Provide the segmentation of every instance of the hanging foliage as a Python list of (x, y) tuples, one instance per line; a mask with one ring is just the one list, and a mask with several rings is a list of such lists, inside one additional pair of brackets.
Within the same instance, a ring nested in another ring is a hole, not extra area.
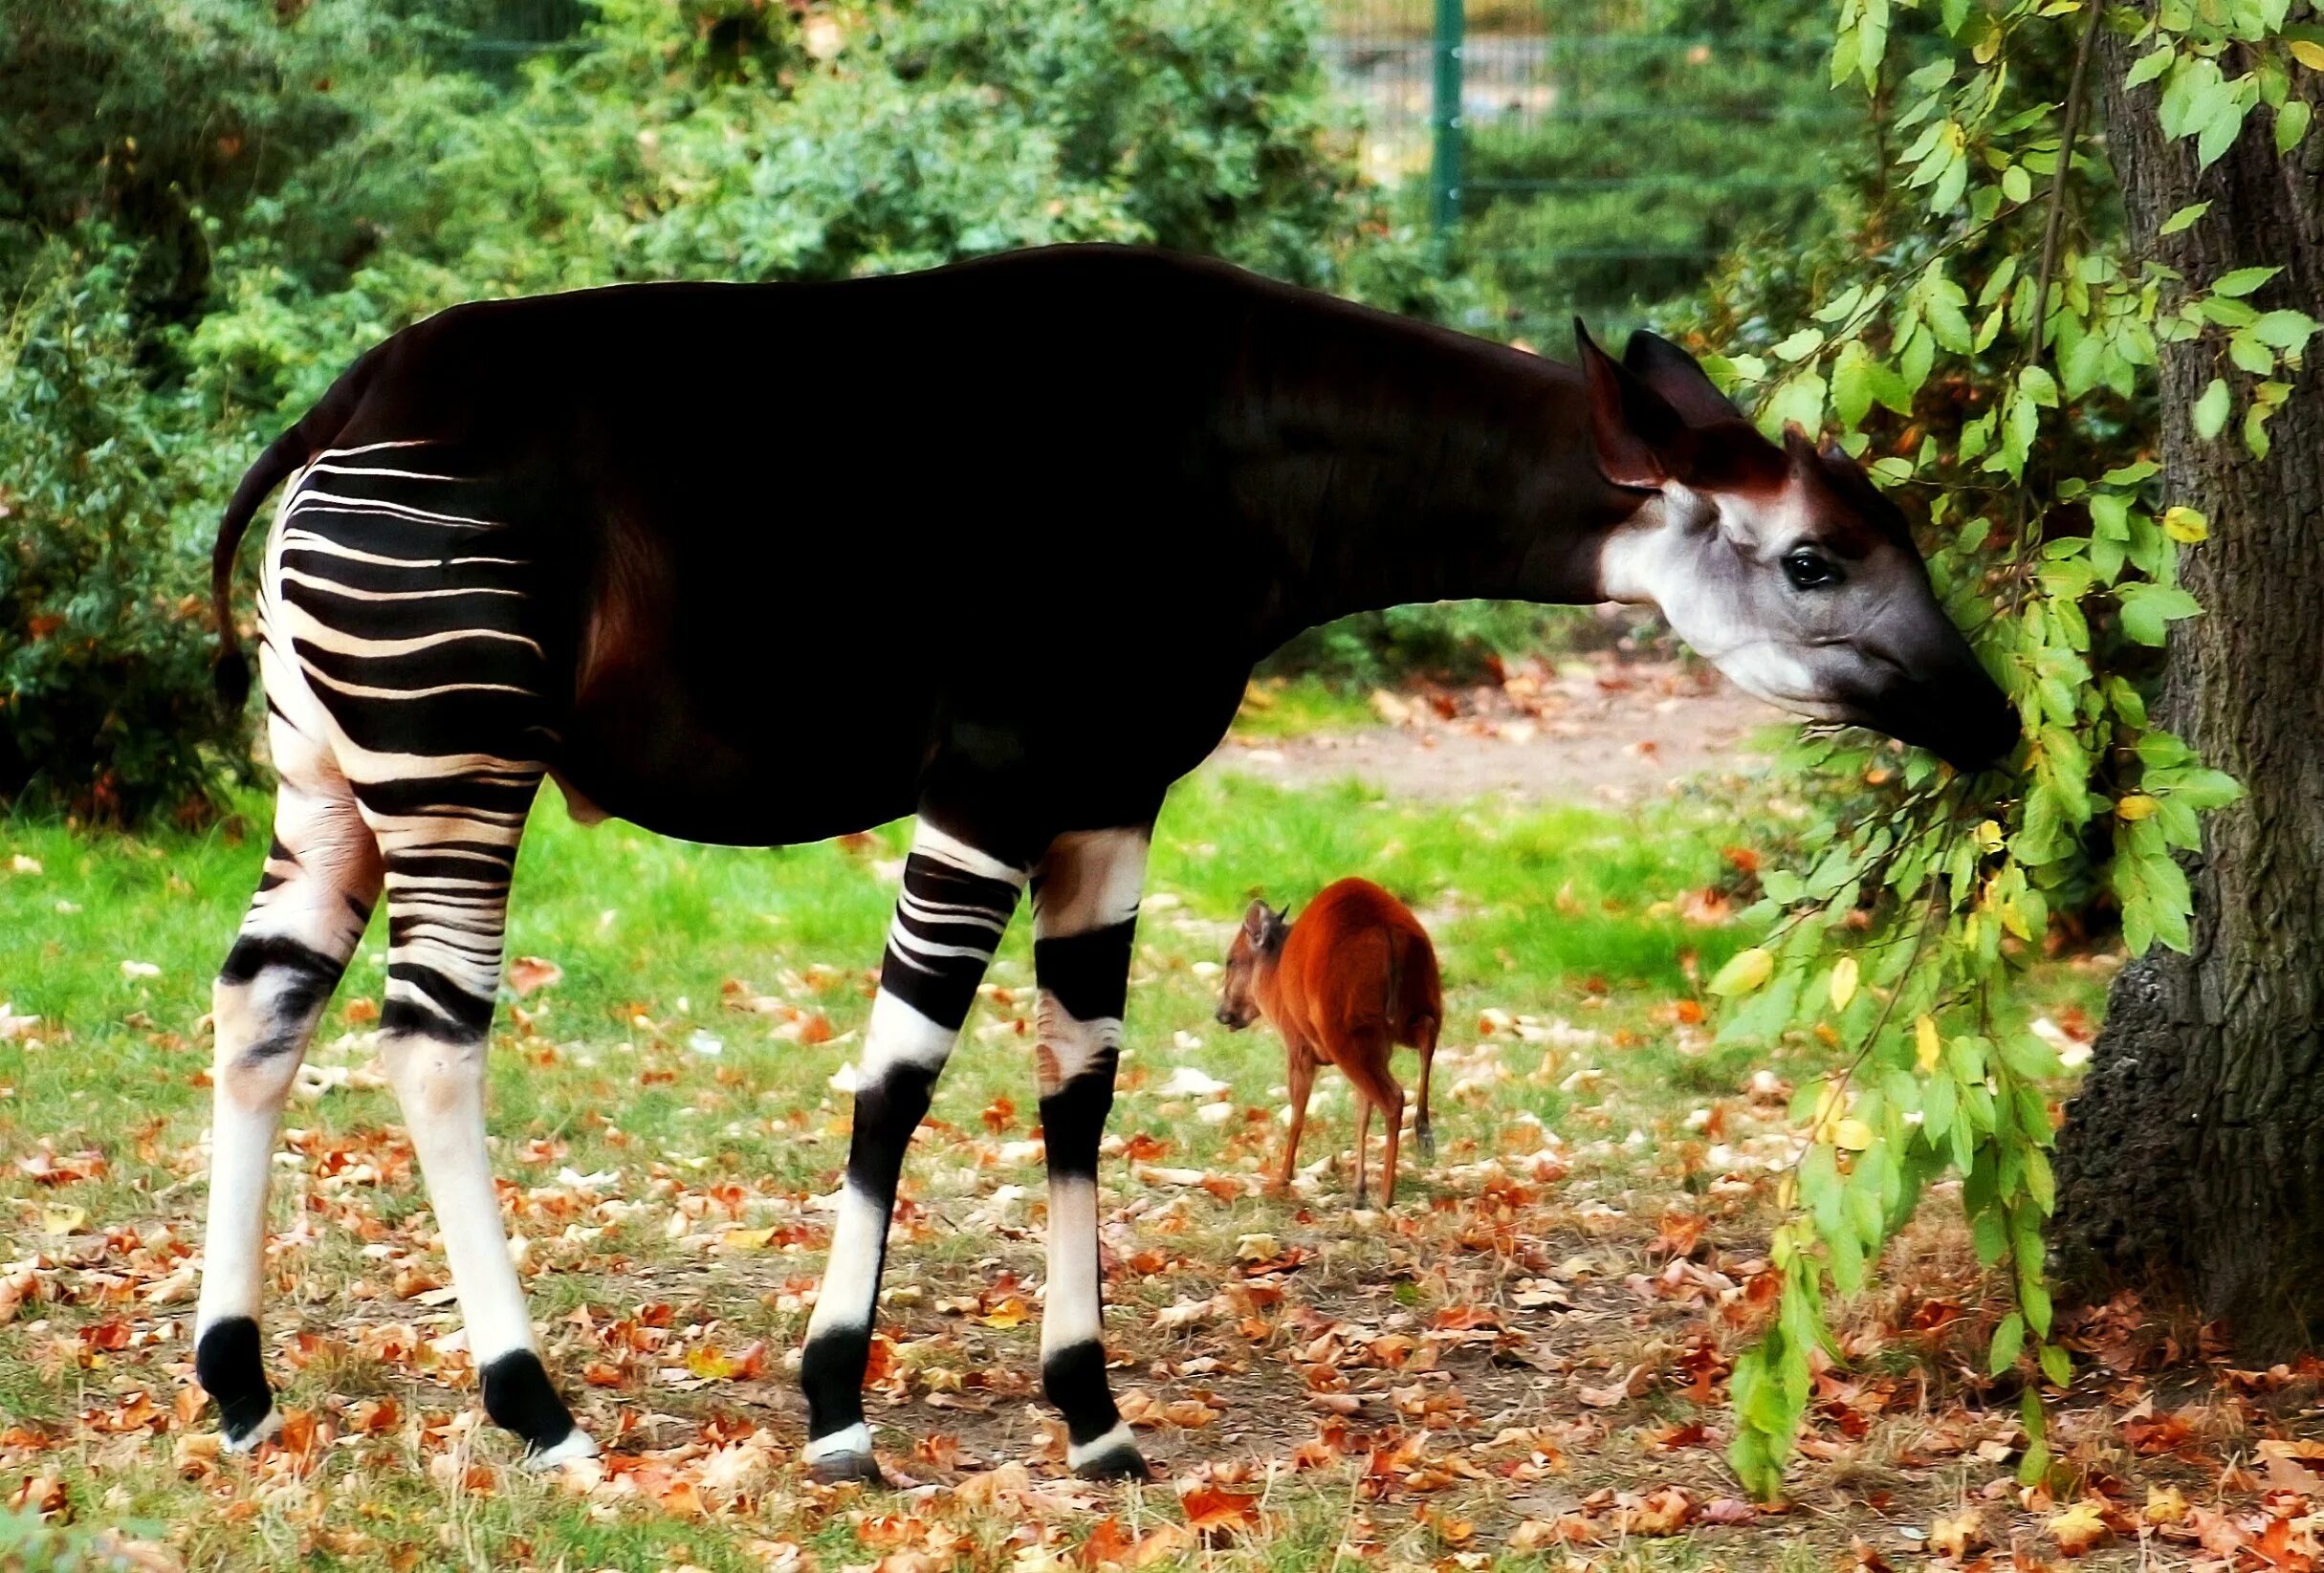
[[(2006, 1277), (2015, 1300), (1991, 1338), (1989, 1369), (2024, 1376), (2025, 1480), (2049, 1471), (2041, 1387), (2072, 1379), (2044, 1275), (2044, 1227), (2053, 1207), (2051, 1053), (2008, 1009), (2011, 978), (2040, 949), (2052, 909), (2110, 899), (2130, 950), (2189, 945), (2189, 887), (2176, 855), (2200, 847), (2200, 814), (2233, 800), (2240, 789), (2148, 717), (2142, 688), (2171, 623), (2201, 612), (2178, 582), (2177, 557), (2209, 533), (2146, 456), (2158, 344), (2197, 340), (2215, 348), (2220, 369), (2193, 413), (2198, 432), (2266, 453), (2269, 419), (2285, 399), (2317, 322), (2304, 312), (2251, 304), (2274, 269), (2191, 279), (2126, 257), (2101, 215), (2111, 186), (2088, 110), (2096, 30), (2118, 29), (2133, 45), (2127, 86), (2151, 82), (2162, 130), (2214, 161), (2257, 116), (2284, 150), (2309, 135), (2309, 103), (2291, 90), (2293, 72), (2324, 69), (2324, 34), (2288, 22), (2290, 0), (2169, 0), (2140, 8), (2067, 0), (1842, 0), (1831, 67), (1837, 88), (1867, 91), (1889, 117), (1890, 185), (1862, 208), (1854, 248), (1793, 291), (1809, 325), (1721, 368), (1739, 388), (1759, 391), (1765, 426), (1837, 425), (1883, 485), (1925, 496), (1936, 586), (2019, 709), (2027, 739), (2009, 770), (1962, 778), (1929, 755), (1819, 739), (1801, 745), (1794, 762), (1856, 789), (1813, 835), (1806, 866), (1766, 877), (1765, 941), (1735, 957), (1711, 986), (1734, 1000), (1721, 1031), (1728, 1039), (1810, 1032), (1837, 1048), (1840, 1070), (1801, 1089), (1794, 1111), (1807, 1138), (1770, 1256), (1784, 1284), (1778, 1314), (1733, 1371), (1734, 1466), (1753, 1492), (1775, 1497), (1809, 1398), (1828, 1295), (1853, 1293), (1934, 1180), (1956, 1174), (1980, 1260)], [(2172, 217), (2171, 227), (2233, 221), (2201, 204)], [(1910, 28), (1919, 62), (1907, 71), (1890, 35)]]

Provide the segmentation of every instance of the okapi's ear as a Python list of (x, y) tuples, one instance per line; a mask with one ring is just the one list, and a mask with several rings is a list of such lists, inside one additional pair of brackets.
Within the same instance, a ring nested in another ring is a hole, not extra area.
[(1630, 370), (1611, 360), (1595, 343), (1578, 316), (1574, 323), (1577, 345), (1589, 386), (1592, 445), (1600, 471), (1614, 485), (1640, 490), (1658, 490), (1680, 473), (1688, 437), (1684, 423), (1669, 402)]
[(1633, 333), (1626, 346), (1623, 364), (1667, 401), (1688, 425), (1702, 426), (1724, 420), (1743, 419), (1742, 411), (1717, 388), (1696, 359), (1677, 345), (1643, 328)]
[(1255, 899), (1248, 907), (1242, 923), (1243, 932), (1255, 943), (1263, 940), (1275, 916), (1263, 899)]

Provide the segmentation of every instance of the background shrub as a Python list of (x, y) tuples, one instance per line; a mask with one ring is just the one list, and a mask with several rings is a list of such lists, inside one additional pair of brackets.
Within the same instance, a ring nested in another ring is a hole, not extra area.
[[(0, 300), (10, 301), (0, 412), (0, 503), (8, 508), (0, 587), (0, 805), (55, 806), (118, 819), (199, 808), (248, 762), (247, 730), (208, 697), (207, 546), (239, 469), (367, 346), (454, 301), (642, 278), (820, 279), (925, 267), (981, 252), (1072, 239), (1140, 241), (1208, 253), (1406, 311), (1434, 312), (1439, 297), (1420, 248), (1392, 229), (1355, 169), (1351, 138), (1329, 115), (1305, 6), (1253, 8), (1234, 0), (897, 0), (844, 11), (730, 0), (597, 0), (573, 46), (522, 59), (463, 53), (471, 31), (497, 27), (491, 0), (350, 0), (255, 8), (236, 0), (63, 0), (0, 12)], [(1136, 303), (1123, 302), (1124, 351), (1134, 354)]]

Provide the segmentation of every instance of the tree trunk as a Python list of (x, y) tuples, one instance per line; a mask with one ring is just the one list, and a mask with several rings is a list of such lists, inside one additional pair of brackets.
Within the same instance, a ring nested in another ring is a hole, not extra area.
[[(2203, 511), (2211, 539), (2183, 555), (2183, 580), (2206, 613), (2173, 628), (2160, 718), (2247, 788), (2247, 797), (2208, 819), (2203, 855), (2189, 863), (2196, 906), (2191, 956), (2158, 951), (2128, 966), (2116, 981), (2089, 1081), (2069, 1108), (2059, 1157), (2061, 1206), (2054, 1235), (2070, 1274), (2083, 1282), (2164, 1280), (2226, 1327), (2239, 1354), (2256, 1362), (2310, 1346), (2324, 1328), (2324, 380), (2315, 365), (2324, 344), (2309, 345), (2309, 367), (2270, 426), (2271, 455), (2255, 461), (2237, 437), (2247, 379), (2207, 342), (2164, 347), (2160, 371), (2163, 477), (2170, 499)], [(2241, 266), (2283, 266), (2253, 302), (2316, 313), (2324, 299), (2324, 127), (2287, 158), (2273, 152), (2271, 113), (2255, 109), (2240, 140), (2207, 171), (2199, 171), (2192, 142), (2165, 143), (2156, 126), (2156, 85), (2120, 90), (2132, 54), (2109, 34), (2093, 68), (2105, 87), (2109, 147), (2125, 204), (2133, 252), (2203, 282)], [(2238, 423), (2212, 443), (2194, 436), (2190, 410), (2209, 379), (2222, 373), (2237, 385)], [(2207, 200), (2208, 216), (2174, 236), (2158, 233), (2170, 214)], [(2294, 91), (2315, 98), (2317, 74), (2294, 67)]]

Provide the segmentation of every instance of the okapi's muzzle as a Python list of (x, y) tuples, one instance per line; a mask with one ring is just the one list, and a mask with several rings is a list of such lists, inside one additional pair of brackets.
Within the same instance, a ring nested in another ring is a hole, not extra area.
[(1906, 678), (1865, 705), (1859, 722), (1909, 744), (1930, 749), (1964, 774), (1994, 767), (2006, 760), (2020, 739), (2020, 724), (2016, 712), (1988, 679), (1983, 680), (1989, 692), (1965, 704), (1953, 684), (1914, 682)]
[[(1963, 774), (1999, 766), (2013, 752), (2022, 732), (2017, 711), (1951, 623), (1944, 621), (1924, 650), (1879, 658), (1880, 674), (1863, 694), (1852, 696), (1850, 719), (1913, 745), (1929, 749)], [(1928, 610), (1940, 622), (1942, 617), (1932, 602)]]

